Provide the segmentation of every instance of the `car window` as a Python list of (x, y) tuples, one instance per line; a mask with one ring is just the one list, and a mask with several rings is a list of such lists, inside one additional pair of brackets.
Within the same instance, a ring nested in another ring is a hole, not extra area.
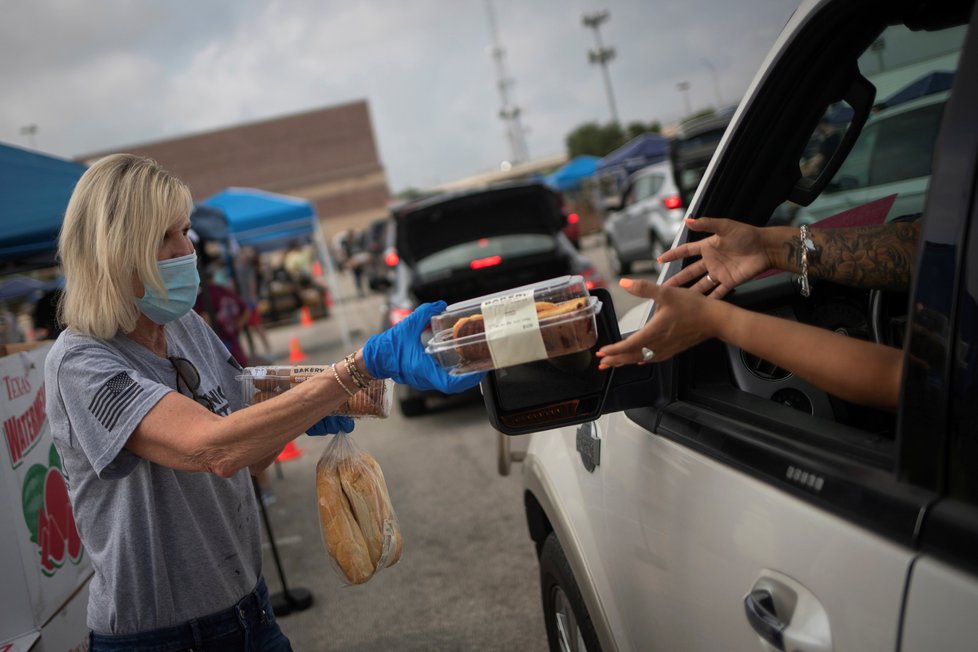
[(868, 181), (870, 185), (877, 185), (930, 175), (933, 150), (944, 106), (943, 102), (898, 115), (877, 125), (876, 145), (873, 149)]
[[(852, 148), (821, 194), (808, 207), (786, 202), (777, 208), (769, 220), (770, 224), (801, 224), (815, 222), (876, 199), (896, 194), (897, 198), (887, 219), (922, 213), (925, 201), (933, 151), (966, 30), (963, 26), (935, 32), (914, 32), (903, 26), (893, 26), (886, 29), (858, 59), (859, 70), (877, 90), (873, 110)], [(816, 178), (830, 155), (839, 147), (851, 121), (852, 108), (840, 101), (826, 107), (799, 160), (799, 172), (803, 177)]]
[(649, 175), (649, 184), (647, 198), (656, 195), (660, 190), (664, 182), (664, 178), (662, 174)]
[(500, 236), (480, 239), (452, 246), (416, 261), (416, 269), (419, 277), (423, 277), (441, 274), (446, 272), (467, 269), (477, 269), (504, 264), (506, 260), (551, 252), (557, 249), (556, 238), (546, 234), (511, 234)]
[(644, 175), (637, 178), (634, 183), (631, 201), (628, 202), (629, 205), (643, 201), (655, 192), (652, 189), (654, 180), (652, 175)]
[[(916, 219), (923, 212), (934, 153), (966, 28), (958, 27), (934, 32), (912, 31), (903, 26), (889, 26), (860, 54), (852, 53), (861, 74), (875, 87), (875, 101), (859, 105), (861, 112), (871, 110), (848, 152), (843, 147), (855, 123), (856, 107), (837, 100), (806, 110), (800, 102), (792, 108), (793, 116), (815, 116), (813, 126), (786, 127), (779, 137), (797, 143), (797, 174), (818, 177), (823, 171), (803, 168), (821, 152), (831, 163), (834, 151), (846, 155), (839, 168), (829, 165), (830, 182), (808, 206), (782, 201), (768, 223), (804, 225), (871, 204), (871, 209), (850, 212), (850, 216), (867, 224), (874, 220)], [(846, 402), (815, 387), (809, 382), (739, 350), (728, 347), (700, 353), (693, 363), (698, 388), (729, 386), (731, 380), (746, 404), (758, 398), (751, 411), (763, 414), (769, 401), (792, 409), (782, 417), (804, 431), (806, 440), (852, 455), (883, 468), (892, 467), (897, 426), (892, 413)], [(730, 299), (744, 307), (897, 348), (903, 345), (909, 303), (906, 292), (878, 292), (822, 282), (807, 299), (799, 299), (797, 276), (783, 273), (743, 284)], [(713, 376), (705, 361), (719, 354), (725, 358), (727, 375)], [(854, 254), (848, 265), (874, 265), (873, 256)], [(812, 91), (812, 101), (824, 102), (829, 93)], [(827, 80), (840, 67), (839, 61), (833, 61), (834, 66), (823, 73)], [(779, 186), (787, 196), (791, 190), (789, 182)], [(706, 210), (724, 212), (722, 204)], [(777, 157), (776, 164), (793, 165)], [(854, 103), (863, 101), (852, 95)]]

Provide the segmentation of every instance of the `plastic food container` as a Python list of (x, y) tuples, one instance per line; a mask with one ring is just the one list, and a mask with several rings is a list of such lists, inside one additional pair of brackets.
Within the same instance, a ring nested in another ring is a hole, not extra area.
[[(298, 366), (279, 365), (275, 366), (247, 367), (237, 377), (250, 406), (278, 395), (311, 377), (329, 369), (329, 365), (304, 365)], [(393, 381), (389, 379), (374, 379), (369, 382), (367, 388), (360, 391), (328, 416), (348, 416), (356, 418), (388, 418), (393, 402)]]
[(591, 348), (597, 340), (596, 315), (602, 306), (596, 297), (590, 296), (582, 276), (565, 276), (453, 304), (431, 320), (433, 336), (425, 349), (440, 365), (454, 375), (499, 368), (576, 353)]

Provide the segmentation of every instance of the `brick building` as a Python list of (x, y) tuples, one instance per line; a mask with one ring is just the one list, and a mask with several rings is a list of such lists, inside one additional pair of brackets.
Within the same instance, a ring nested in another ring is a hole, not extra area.
[[(359, 100), (347, 104), (150, 143), (132, 145), (115, 149), (152, 158), (186, 182), (198, 201), (228, 187), (250, 187), (303, 198), (313, 202), (327, 237), (349, 228), (362, 228), (375, 218), (385, 215), (390, 193), (373, 134), (367, 101)], [(79, 158), (88, 163), (109, 152), (100, 152)]]

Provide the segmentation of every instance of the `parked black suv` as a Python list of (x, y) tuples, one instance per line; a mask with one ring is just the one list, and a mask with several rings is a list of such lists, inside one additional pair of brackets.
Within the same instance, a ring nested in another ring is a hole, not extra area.
[[(382, 328), (386, 329), (408, 315), (418, 303), (440, 300), (452, 303), (568, 274), (583, 275), (591, 287), (603, 286), (603, 282), (591, 263), (573, 247), (562, 232), (566, 220), (557, 194), (544, 185), (536, 183), (515, 183), (441, 195), (403, 204), (393, 210), (397, 262), (395, 266)], [(425, 395), (399, 385), (399, 404), (406, 417), (426, 411)]]

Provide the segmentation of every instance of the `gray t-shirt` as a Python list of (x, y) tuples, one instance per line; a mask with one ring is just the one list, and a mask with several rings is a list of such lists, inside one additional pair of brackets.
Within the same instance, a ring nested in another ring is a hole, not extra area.
[[(89, 338), (67, 329), (55, 342), (46, 360), (47, 415), (62, 460), (78, 530), (94, 568), (88, 608), (88, 626), (98, 633), (129, 634), (173, 625), (230, 607), (254, 588), (261, 573), (261, 538), (258, 509), (247, 468), (227, 480), (211, 473), (178, 471), (148, 461), (123, 448), (136, 427), (164, 395), (178, 389), (173, 364), (120, 333), (108, 341)], [(198, 369), (202, 380), (197, 393), (208, 396), (223, 416), (245, 405), (236, 375), (240, 368), (221, 342), (195, 312), (166, 325), (167, 355), (186, 358)]]

